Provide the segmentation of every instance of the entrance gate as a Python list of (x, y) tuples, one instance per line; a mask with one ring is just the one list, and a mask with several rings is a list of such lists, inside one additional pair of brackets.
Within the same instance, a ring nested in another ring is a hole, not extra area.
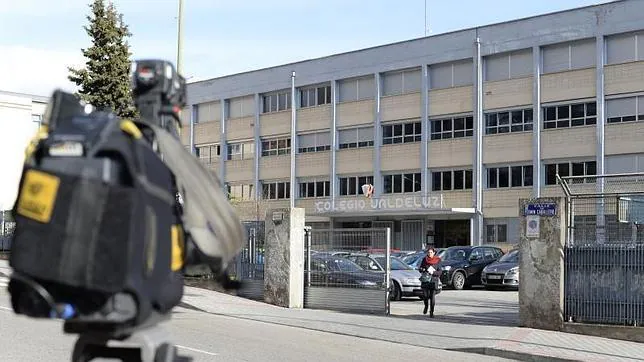
[(236, 258), (235, 263), (231, 264), (231, 270), (228, 272), (238, 280), (243, 281), (243, 288), (236, 293), (240, 296), (253, 299), (263, 300), (264, 290), (264, 230), (264, 222), (246, 222), (244, 225), (248, 239), (248, 243), (240, 252)]
[[(389, 294), (390, 274), (391, 228), (357, 229), (313, 229), (307, 228), (305, 233), (304, 298), (304, 308), (383, 314), (390, 314)], [(356, 255), (367, 256), (368, 262), (359, 264), (349, 259)]]
[(566, 196), (567, 226), (566, 241), (564, 249), (564, 318), (566, 322), (608, 324), (630, 326), (640, 326), (644, 320), (644, 174), (621, 174), (613, 175), (557, 177)]

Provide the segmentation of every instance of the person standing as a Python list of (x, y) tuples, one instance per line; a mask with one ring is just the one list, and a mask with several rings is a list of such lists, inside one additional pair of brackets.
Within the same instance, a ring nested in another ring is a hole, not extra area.
[(431, 246), (427, 251), (426, 255), (423, 259), (419, 267), (420, 274), (427, 273), (431, 276), (431, 281), (422, 287), (424, 307), (423, 314), (427, 314), (428, 306), (430, 309), (430, 318), (434, 317), (435, 300), (436, 290), (437, 289), (441, 272), (438, 268), (441, 258), (436, 255), (436, 250)]

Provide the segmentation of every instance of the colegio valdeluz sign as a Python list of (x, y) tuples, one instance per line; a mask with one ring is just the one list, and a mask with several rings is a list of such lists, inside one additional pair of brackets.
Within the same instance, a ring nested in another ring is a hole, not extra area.
[(444, 203), (443, 194), (429, 196), (412, 196), (372, 199), (336, 200), (334, 207), (331, 201), (319, 201), (314, 204), (315, 210), (319, 213), (335, 211), (335, 212), (358, 211), (389, 210), (440, 209), (444, 209)]

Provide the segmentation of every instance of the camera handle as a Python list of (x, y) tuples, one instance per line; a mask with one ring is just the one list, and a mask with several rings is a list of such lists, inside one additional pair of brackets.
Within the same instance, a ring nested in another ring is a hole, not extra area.
[(193, 359), (187, 356), (180, 356), (176, 347), (171, 341), (170, 335), (162, 326), (157, 324), (144, 329), (137, 330), (127, 338), (118, 340), (113, 339), (113, 336), (96, 334), (83, 334), (78, 337), (73, 350), (72, 362), (89, 362), (96, 358), (116, 358), (126, 362), (191, 362)]

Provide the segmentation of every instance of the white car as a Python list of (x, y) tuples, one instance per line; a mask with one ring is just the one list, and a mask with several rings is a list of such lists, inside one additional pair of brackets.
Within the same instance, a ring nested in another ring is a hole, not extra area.
[[(421, 296), (422, 292), (420, 278), (421, 275), (419, 271), (409, 266), (397, 257), (390, 256), (390, 272), (392, 283), (390, 297), (391, 300), (399, 300), (403, 297), (414, 296)], [(385, 273), (386, 257), (384, 254), (370, 254), (356, 253), (344, 257), (359, 265), (365, 270), (380, 273)]]

